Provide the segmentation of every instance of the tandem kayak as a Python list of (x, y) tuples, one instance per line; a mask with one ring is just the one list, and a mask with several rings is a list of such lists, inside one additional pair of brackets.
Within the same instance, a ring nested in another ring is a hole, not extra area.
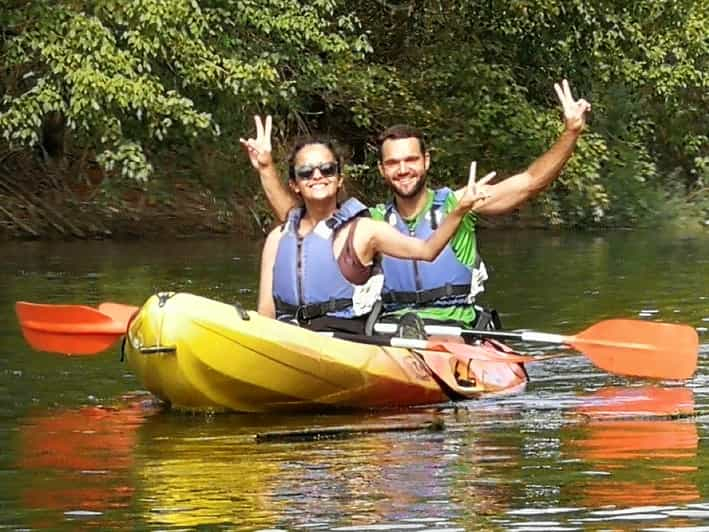
[(338, 408), (363, 409), (425, 405), (477, 397), (484, 394), (520, 391), (528, 381), (526, 372), (520, 363), (505, 361), (504, 356), (515, 355), (507, 346), (491, 340), (467, 347), (466, 354), (375, 345), (333, 337), (265, 317), (241, 307), (186, 293), (162, 293), (151, 296), (129, 322), (121, 351), (147, 390), (176, 409), (251, 412), (322, 410)]

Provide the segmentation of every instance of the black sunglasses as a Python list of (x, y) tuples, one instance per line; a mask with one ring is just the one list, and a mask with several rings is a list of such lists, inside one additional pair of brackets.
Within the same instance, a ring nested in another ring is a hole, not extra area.
[(308, 180), (312, 178), (316, 169), (320, 172), (321, 176), (327, 178), (333, 177), (337, 175), (339, 171), (339, 163), (332, 161), (322, 163), (316, 166), (306, 165), (294, 167), (294, 174), (297, 179), (304, 180)]

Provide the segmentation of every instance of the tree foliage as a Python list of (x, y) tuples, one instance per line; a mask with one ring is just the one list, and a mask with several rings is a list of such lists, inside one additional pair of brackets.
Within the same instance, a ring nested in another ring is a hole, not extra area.
[(575, 93), (593, 103), (592, 119), (575, 155), (554, 187), (535, 203), (546, 223), (579, 225), (644, 223), (667, 210), (662, 206), (667, 195), (700, 198), (709, 186), (709, 143), (705, 117), (709, 104), (709, 1), (677, 0), (629, 3), (616, 0), (490, 0), (485, 2), (354, 0), (213, 0), (65, 1), (16, 0), (0, 16), (4, 40), (4, 97), (0, 111), (0, 129), (11, 144), (42, 146), (42, 126), (59, 115), (75, 143), (95, 149), (105, 167), (135, 180), (147, 180), (157, 153), (167, 149), (189, 154), (197, 143), (234, 151), (237, 137), (250, 130), (250, 114), (259, 110), (275, 114), (282, 145), (295, 133), (315, 129), (330, 131), (351, 146), (360, 190), (383, 192), (373, 161), (372, 140), (381, 127), (405, 121), (425, 129), (434, 150), (433, 180), (458, 185), (470, 160), (504, 174), (522, 169), (553, 142), (561, 127), (552, 84), (567, 76)]
[[(550, 193), (541, 196), (537, 204), (547, 222), (571, 224), (635, 224), (649, 221), (655, 212), (661, 215), (664, 195), (705, 189), (709, 183), (706, 160), (709, 155), (705, 114), (709, 108), (709, 2), (692, 0), (649, 2), (530, 0), (497, 0), (465, 3), (442, 0), (428, 0), (397, 3), (374, 0), (358, 3), (363, 24), (370, 29), (376, 55), (397, 69), (409, 93), (391, 109), (397, 110), (384, 121), (413, 121), (428, 131), (437, 152), (433, 170), (441, 180), (452, 182), (464, 171), (466, 161), (474, 158), (491, 169), (514, 171), (524, 167), (552, 141), (558, 129), (552, 83), (567, 76), (576, 95), (586, 97), (594, 105), (589, 128), (574, 157)], [(405, 104), (413, 91), (415, 103), (423, 103), (425, 108)]]
[(0, 123), (6, 139), (15, 144), (39, 145), (41, 124), (48, 113), (61, 113), (73, 135), (85, 143), (94, 144), (108, 170), (119, 162), (125, 176), (145, 181), (152, 170), (145, 158), (146, 149), (163, 142), (170, 135), (181, 140), (221, 134), (221, 122), (237, 119), (256, 104), (269, 108), (288, 107), (291, 113), (308, 111), (308, 97), (335, 86), (339, 71), (367, 51), (366, 41), (356, 34), (352, 17), (334, 15), (335, 2), (320, 0), (304, 8), (296, 0), (197, 2), (193, 0), (143, 0), (132, 2), (101, 0), (94, 2), (30, 2), (18, 6), (13, 21), (19, 35), (9, 40), (5, 56), (6, 68), (10, 70)]

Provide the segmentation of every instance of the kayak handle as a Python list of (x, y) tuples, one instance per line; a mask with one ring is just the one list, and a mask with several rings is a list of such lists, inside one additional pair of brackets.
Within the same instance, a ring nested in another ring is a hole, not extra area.
[(137, 349), (142, 354), (146, 355), (159, 354), (175, 354), (177, 350), (176, 346), (142, 346)]

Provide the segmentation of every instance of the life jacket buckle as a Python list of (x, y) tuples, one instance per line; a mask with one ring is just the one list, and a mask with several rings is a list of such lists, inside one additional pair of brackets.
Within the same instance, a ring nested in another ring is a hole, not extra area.
[(308, 314), (306, 305), (300, 305), (295, 308), (294, 318), (296, 322), (301, 324), (306, 323), (310, 320), (309, 312)]

